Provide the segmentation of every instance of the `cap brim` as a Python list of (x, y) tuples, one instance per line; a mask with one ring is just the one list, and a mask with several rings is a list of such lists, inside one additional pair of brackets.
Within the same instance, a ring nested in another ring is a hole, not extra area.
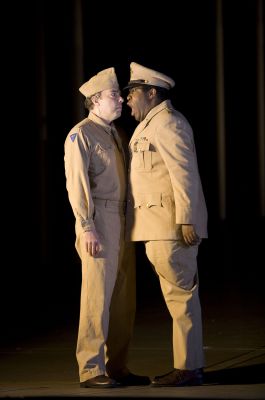
[(139, 86), (148, 85), (145, 81), (146, 80), (133, 80), (135, 81), (130, 81), (127, 86), (126, 86), (121, 90), (124, 90)]

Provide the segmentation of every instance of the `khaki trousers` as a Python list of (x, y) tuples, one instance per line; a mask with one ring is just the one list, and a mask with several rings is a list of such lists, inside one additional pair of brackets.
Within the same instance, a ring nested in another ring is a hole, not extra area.
[(162, 291), (165, 301), (173, 321), (173, 348), (174, 368), (190, 370), (203, 367), (204, 363), (202, 332), (201, 309), (198, 291), (197, 256), (199, 246), (187, 247), (180, 241), (147, 241), (145, 244), (147, 257), (152, 264), (159, 278)]
[(124, 216), (122, 210), (109, 202), (106, 204), (95, 205), (96, 209), (94, 223), (102, 245), (98, 255), (94, 257), (89, 256), (83, 247), (81, 236), (77, 234), (76, 247), (82, 261), (82, 278), (79, 327), (76, 352), (79, 369), (80, 382), (106, 373), (106, 365), (109, 374), (127, 370), (126, 366), (129, 343), (132, 335), (135, 313), (135, 269), (134, 248), (130, 244), (125, 250), (124, 235)]

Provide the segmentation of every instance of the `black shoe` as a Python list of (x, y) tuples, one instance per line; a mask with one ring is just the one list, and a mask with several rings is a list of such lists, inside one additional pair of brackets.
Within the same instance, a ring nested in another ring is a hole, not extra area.
[(147, 376), (136, 375), (130, 372), (130, 373), (126, 375), (119, 378), (115, 378), (115, 379), (119, 385), (120, 386), (143, 386), (150, 385), (151, 382), (149, 377)]
[(165, 387), (188, 386), (197, 386), (203, 384), (203, 370), (201, 367), (200, 369), (190, 370), (184, 370), (176, 369), (164, 375), (160, 376), (156, 376), (153, 380), (151, 384), (152, 387)]
[(100, 375), (95, 377), (94, 377), (85, 381), (80, 383), (80, 387), (83, 388), (113, 388), (118, 386), (117, 382), (114, 380), (104, 375)]

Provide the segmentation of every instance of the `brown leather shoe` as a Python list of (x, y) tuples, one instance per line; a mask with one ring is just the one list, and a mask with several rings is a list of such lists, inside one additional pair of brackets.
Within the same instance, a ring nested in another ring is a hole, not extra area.
[(100, 375), (95, 377), (94, 377), (85, 381), (80, 383), (80, 387), (83, 388), (113, 388), (118, 386), (117, 382), (114, 380), (104, 375)]
[(115, 379), (119, 385), (120, 386), (143, 386), (150, 385), (151, 381), (149, 377), (147, 376), (143, 376), (134, 374), (130, 372), (128, 374), (119, 378), (114, 377), (116, 378)]
[(185, 370), (175, 369), (164, 375), (160, 376), (156, 376), (153, 380), (151, 384), (152, 387), (161, 387), (192, 386), (203, 385), (203, 370), (201, 367), (200, 369), (190, 370)]

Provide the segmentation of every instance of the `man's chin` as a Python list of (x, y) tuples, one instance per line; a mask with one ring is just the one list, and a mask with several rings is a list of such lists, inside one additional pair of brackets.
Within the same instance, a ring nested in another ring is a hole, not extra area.
[(132, 118), (133, 116), (135, 120), (139, 122), (140, 122), (140, 118), (136, 115), (138, 114), (135, 114), (132, 110), (131, 114)]
[(116, 114), (115, 119), (119, 118), (121, 115), (122, 111), (120, 111), (116, 112)]

